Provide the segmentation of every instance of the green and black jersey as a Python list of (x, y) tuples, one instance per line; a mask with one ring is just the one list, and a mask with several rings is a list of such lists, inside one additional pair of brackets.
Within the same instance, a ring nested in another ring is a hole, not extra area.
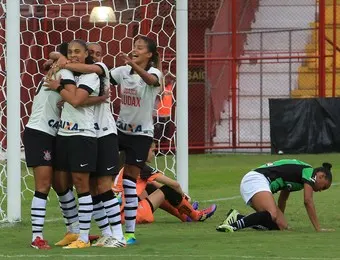
[(315, 177), (313, 173), (313, 167), (306, 163), (293, 159), (285, 159), (263, 165), (253, 170), (262, 174), (267, 178), (270, 183), (270, 188), (273, 194), (281, 190), (297, 191), (303, 189), (304, 182), (313, 186), (315, 182)]

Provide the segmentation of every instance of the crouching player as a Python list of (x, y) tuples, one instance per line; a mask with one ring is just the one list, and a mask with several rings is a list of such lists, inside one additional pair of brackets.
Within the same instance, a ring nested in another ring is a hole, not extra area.
[[(241, 182), (240, 189), (242, 197), (248, 206), (249, 204), (256, 212), (247, 216), (243, 216), (235, 210), (229, 211), (226, 220), (215, 229), (222, 232), (232, 232), (249, 227), (253, 227), (270, 230), (283, 230), (289, 228), (284, 215), (287, 200), (290, 193), (295, 191), (304, 190), (304, 204), (310, 220), (316, 231), (328, 231), (321, 228), (317, 217), (313, 199), (313, 192), (320, 192), (328, 189), (331, 185), (332, 181), (331, 164), (327, 163), (323, 163), (322, 167), (314, 168), (310, 165), (297, 160), (281, 160), (269, 163), (251, 171), (244, 176)], [(273, 194), (280, 191), (280, 195), (278, 199), (278, 205), (276, 205)]]

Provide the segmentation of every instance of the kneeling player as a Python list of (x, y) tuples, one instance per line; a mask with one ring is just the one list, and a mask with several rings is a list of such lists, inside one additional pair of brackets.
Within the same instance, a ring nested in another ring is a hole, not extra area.
[[(241, 194), (246, 204), (251, 206), (257, 212), (246, 216), (242, 216), (235, 210), (230, 211), (226, 219), (221, 225), (217, 227), (217, 231), (226, 232), (232, 232), (249, 227), (259, 226), (265, 229), (274, 230), (282, 230), (287, 229), (288, 225), (284, 217), (285, 206), (290, 193), (294, 191), (304, 190), (304, 203), (309, 217), (316, 231), (327, 231), (321, 228), (317, 217), (313, 200), (313, 192), (322, 191), (328, 189), (331, 185), (332, 181), (331, 164), (325, 163), (320, 167), (313, 169), (311, 165), (305, 163), (297, 160), (280, 160), (272, 163), (268, 163), (246, 174), (243, 178), (240, 186)], [(278, 201), (278, 205), (276, 205), (273, 194), (281, 190)]]

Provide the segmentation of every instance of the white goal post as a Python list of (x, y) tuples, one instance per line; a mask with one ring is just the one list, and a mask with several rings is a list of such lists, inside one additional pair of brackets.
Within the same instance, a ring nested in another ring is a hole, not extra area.
[(20, 44), (20, 0), (7, 0), (6, 21), (6, 28), (8, 25), (12, 26), (10, 30), (6, 29), (7, 55), (6, 63), (7, 79), (7, 116), (7, 142), (7, 217), (9, 222), (16, 222), (21, 220), (21, 175), (20, 126)]
[[(1, 166), (0, 160), (0, 173), (5, 170), (7, 178), (7, 187), (1, 183), (2, 193), (6, 193), (7, 197), (7, 211), (5, 215), (6, 221), (13, 222), (21, 221), (21, 199), (22, 195), (21, 184), (22, 180), (21, 169), (21, 158), (20, 135), (21, 130), (20, 103), (21, 80), (20, 67), (20, 0), (7, 0), (6, 5), (2, 4), (2, 7), (6, 6), (6, 60), (6, 74), (7, 116), (7, 127), (5, 135), (7, 135), (7, 151), (5, 152), (6, 168)], [(176, 136), (175, 140), (176, 152), (176, 170), (171, 167), (170, 171), (176, 171), (176, 176), (184, 191), (188, 194), (188, 0), (173, 0), (176, 4), (176, 46), (180, 46), (176, 50), (176, 72), (171, 74), (176, 75), (176, 86), (178, 86), (176, 98), (176, 115), (175, 119), (176, 127)], [(138, 0), (141, 6), (146, 3), (155, 4), (164, 1), (171, 2), (167, 0)], [(4, 205), (0, 205), (0, 211), (3, 211)], [(0, 137), (0, 154), (2, 149)], [(126, 0), (128, 8), (130, 3)], [(2, 196), (0, 203), (4, 200)], [(119, 20), (124, 15), (121, 14)], [(1, 214), (2, 219), (5, 214)], [(171, 60), (168, 65), (171, 66)], [(138, 32), (142, 31), (139, 28)], [(1, 117), (2, 111), (0, 112)]]

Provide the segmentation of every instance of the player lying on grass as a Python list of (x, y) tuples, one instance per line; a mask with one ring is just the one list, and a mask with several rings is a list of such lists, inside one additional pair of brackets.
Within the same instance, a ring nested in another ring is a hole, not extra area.
[[(327, 231), (327, 229), (321, 229), (316, 213), (313, 198), (313, 192), (320, 192), (328, 189), (331, 185), (332, 181), (331, 164), (325, 163), (320, 167), (313, 169), (311, 165), (297, 160), (280, 160), (272, 163), (268, 163), (247, 173), (243, 178), (241, 182), (240, 189), (241, 195), (246, 204), (252, 207), (256, 212), (246, 216), (241, 215), (235, 210), (231, 210), (222, 224), (217, 227), (217, 231), (226, 232), (232, 232), (249, 227), (259, 226), (263, 229), (272, 230), (284, 230), (288, 228), (287, 222), (284, 216), (284, 212), (286, 207), (286, 202), (289, 196), (290, 192), (298, 191), (303, 189), (304, 193), (304, 204), (310, 220), (316, 231)], [(280, 191), (277, 206), (272, 194)]]
[[(162, 208), (182, 221), (203, 221), (212, 216), (216, 210), (217, 206), (214, 204), (203, 210), (197, 210), (197, 202), (192, 206), (189, 201), (188, 197), (182, 190), (178, 182), (166, 176), (159, 171), (147, 165), (145, 165), (141, 171), (140, 177), (137, 180), (137, 193), (139, 200), (136, 219), (136, 223), (152, 223), (154, 220), (153, 212), (158, 208)], [(123, 168), (117, 177), (116, 177), (114, 185), (114, 191), (120, 193), (123, 191), (122, 186), (122, 176)], [(153, 157), (153, 150), (154, 146), (153, 144), (149, 151), (147, 162), (151, 161)]]

